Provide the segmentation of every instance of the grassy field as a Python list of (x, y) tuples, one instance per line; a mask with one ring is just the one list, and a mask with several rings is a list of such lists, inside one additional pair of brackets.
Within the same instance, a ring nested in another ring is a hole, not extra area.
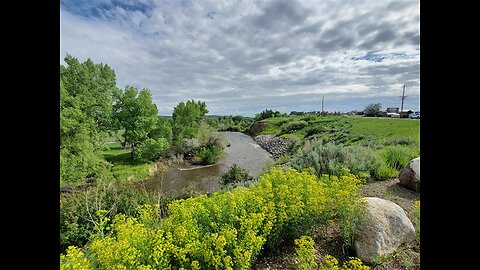
[(146, 178), (150, 175), (149, 170), (156, 164), (153, 162), (136, 161), (133, 164), (130, 156), (130, 152), (128, 149), (124, 149), (119, 143), (109, 143), (109, 150), (103, 152), (103, 155), (106, 160), (113, 164), (112, 171), (115, 178), (119, 181), (134, 180), (138, 180)]
[[(266, 119), (268, 126), (259, 134), (268, 134), (278, 136), (294, 136), (300, 139), (315, 138), (322, 138), (329, 141), (332, 140), (338, 143), (342, 143), (347, 145), (359, 143), (376, 143), (384, 145), (393, 144), (402, 144), (402, 142), (419, 147), (420, 139), (420, 121), (408, 119), (380, 118), (329, 116), (324, 116), (320, 117), (312, 116), (291, 116)], [(289, 123), (306, 121), (306, 126), (298, 129), (289, 130)]]

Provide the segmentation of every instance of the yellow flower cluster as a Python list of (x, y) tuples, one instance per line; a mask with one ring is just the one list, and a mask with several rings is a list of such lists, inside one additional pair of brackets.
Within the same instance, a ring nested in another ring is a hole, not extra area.
[(330, 255), (326, 255), (324, 258), (326, 262), (326, 266), (322, 266), (321, 265), (320, 270), (370, 270), (370, 267), (367, 266), (362, 263), (360, 259), (352, 257), (351, 257), (340, 266), (338, 260), (334, 257)]
[[(319, 179), (313, 175), (306, 172), (300, 173), (293, 169), (285, 171), (280, 168), (274, 168), (261, 176), (258, 184), (249, 188), (238, 187), (231, 191), (217, 192), (208, 197), (204, 195), (184, 200), (176, 200), (169, 205), (169, 216), (161, 220), (158, 214), (158, 205), (145, 205), (137, 208), (138, 215), (134, 218), (119, 214), (112, 221), (110, 233), (104, 237), (93, 239), (86, 247), (88, 257), (77, 248), (71, 246), (61, 258), (62, 269), (166, 269), (250, 269), (252, 263), (266, 244), (275, 245), (278, 240), (302, 235), (309, 227), (335, 217), (338, 209), (348, 208), (353, 206), (340, 204), (351, 204), (356, 195), (358, 180), (354, 175), (348, 175), (338, 178), (325, 176)], [(331, 188), (342, 194), (330, 197), (335, 192)], [(344, 216), (353, 211), (345, 211)]]
[(316, 269), (317, 265), (315, 261), (315, 252), (314, 241), (311, 237), (307, 236), (302, 236), (294, 241), (296, 246), (295, 251), (297, 259), (297, 263), (299, 267), (299, 269), (304, 270), (311, 270)]

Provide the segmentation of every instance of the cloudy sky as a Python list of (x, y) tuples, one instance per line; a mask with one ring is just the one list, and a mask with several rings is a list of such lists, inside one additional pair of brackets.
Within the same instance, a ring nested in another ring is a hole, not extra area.
[(382, 108), (400, 107), (403, 83), (406, 87), (404, 108), (419, 110), (420, 80), (420, 57), (419, 53), (420, 25), (419, 0), (390, 1), (386, 0), (275, 0), (269, 1), (239, 0), (235, 1), (209, 0), (196, 1), (178, 0), (60, 0), (60, 65), (67, 52), (83, 62), (89, 57), (96, 63), (106, 63), (116, 71), (118, 87), (123, 88), (127, 85), (150, 89), (160, 115), (170, 115), (176, 103), (192, 99), (205, 101), (210, 114), (226, 114), (251, 116), (267, 108), (284, 112), (321, 110), (321, 100), (325, 98), (324, 109), (328, 111), (342, 111), (361, 110), (370, 103), (382, 103)]

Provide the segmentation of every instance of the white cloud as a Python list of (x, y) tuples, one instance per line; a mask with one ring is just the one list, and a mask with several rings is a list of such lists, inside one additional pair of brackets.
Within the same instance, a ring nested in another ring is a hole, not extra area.
[(285, 112), (301, 109), (318, 110), (317, 102), (324, 94), (331, 102), (331, 110), (360, 110), (370, 103), (385, 102), (384, 107), (393, 106), (401, 92), (402, 83), (407, 83), (408, 99), (417, 110), (419, 105), (419, 2), (415, 1), (235, 1), (135, 1), (128, 2), (104, 1), (96, 7), (88, 1), (61, 1), (61, 41), (60, 64), (67, 52), (83, 61), (90, 57), (94, 62), (108, 63), (116, 72), (118, 86), (131, 85), (150, 89), (161, 114), (169, 114), (177, 103), (191, 98), (205, 100), (211, 114), (236, 114), (252, 115), (268, 106), (285, 108)]

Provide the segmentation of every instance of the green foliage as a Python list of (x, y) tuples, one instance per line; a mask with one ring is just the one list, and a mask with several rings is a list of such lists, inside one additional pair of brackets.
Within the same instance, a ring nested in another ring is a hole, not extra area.
[(314, 126), (308, 127), (305, 129), (305, 137), (309, 137), (316, 134), (321, 134), (328, 131), (326, 127), (322, 125), (318, 125)]
[(173, 122), (173, 139), (175, 143), (179, 143), (183, 141), (183, 139), (189, 139), (194, 138), (198, 135), (198, 131), (201, 123), (205, 121), (205, 116), (208, 111), (205, 102), (190, 100), (186, 102), (181, 102), (174, 108), (172, 116)]
[(382, 163), (376, 169), (374, 175), (376, 180), (385, 180), (396, 177), (398, 176), (398, 172), (396, 169), (392, 168), (385, 163), (386, 162), (382, 160)]
[(164, 138), (170, 145), (172, 142), (173, 137), (172, 126), (171, 121), (165, 118), (158, 118), (157, 121), (155, 128), (150, 132), (149, 137), (152, 138)]
[(253, 179), (254, 178), (249, 175), (247, 170), (238, 166), (237, 164), (234, 164), (230, 167), (229, 167), (228, 171), (223, 174), (220, 179), (220, 184), (223, 186), (232, 185), (243, 182), (252, 181)]
[(352, 257), (349, 257), (349, 260), (346, 261), (341, 265), (340, 266), (338, 260), (334, 257), (330, 255), (326, 254), (324, 258), (326, 263), (326, 265), (322, 265), (319, 270), (369, 270), (370, 268), (369, 266), (363, 265), (363, 263), (360, 259)]
[(61, 186), (70, 185), (77, 185), (96, 174), (106, 166), (98, 156), (98, 152), (102, 149), (103, 145), (101, 138), (111, 128), (111, 95), (115, 88), (115, 72), (107, 65), (95, 64), (89, 59), (82, 64), (69, 54), (64, 59), (67, 66), (60, 65), (60, 180)]
[(265, 110), (257, 114), (256, 115), (254, 119), (256, 121), (258, 121), (263, 120), (268, 118), (279, 117), (286, 116), (286, 114), (283, 114), (278, 111), (273, 111), (269, 109), (265, 109)]
[(150, 172), (156, 164), (151, 161), (138, 159), (132, 162), (131, 157), (130, 150), (126, 150), (118, 143), (112, 143), (108, 145), (109, 149), (103, 152), (103, 157), (109, 162), (114, 165), (111, 168), (111, 172), (116, 181), (139, 180), (150, 176)]
[[(62, 268), (77, 261), (79, 267), (91, 265), (98, 269), (250, 269), (252, 263), (266, 245), (277, 247), (282, 241), (289, 241), (303, 235), (316, 224), (329, 222), (343, 215), (336, 211), (357, 204), (357, 194), (359, 181), (352, 174), (339, 177), (323, 177), (319, 179), (305, 172), (301, 173), (294, 170), (273, 169), (261, 176), (258, 184), (249, 188), (238, 187), (230, 191), (213, 193), (209, 196), (203, 195), (193, 198), (173, 201), (169, 206), (169, 216), (158, 221), (159, 204), (150, 206), (150, 210), (141, 212), (132, 217), (121, 214), (114, 217), (111, 226), (111, 232), (105, 236), (93, 239), (85, 248), (88, 255), (83, 256), (71, 248), (61, 258)], [(332, 197), (332, 193), (339, 193), (341, 187), (343, 192)]]
[(315, 253), (316, 251), (314, 246), (315, 242), (311, 237), (307, 236), (303, 236), (293, 242), (296, 244), (295, 250), (297, 261), (298, 268), (304, 270), (310, 270), (317, 269), (317, 264), (315, 261)]
[(398, 171), (404, 167), (413, 159), (419, 156), (419, 153), (411, 148), (404, 146), (396, 145), (388, 146), (379, 151), (382, 156), (383, 156), (385, 161), (388, 166), (397, 170)]
[(380, 115), (381, 107), (382, 107), (381, 103), (376, 103), (378, 104), (371, 104), (366, 107), (365, 107), (364, 111), (364, 115), (367, 116), (378, 116)]
[(199, 152), (195, 155), (195, 159), (196, 163), (203, 165), (210, 165), (216, 163), (222, 156), (223, 152), (222, 148), (214, 144), (209, 144), (205, 146), (200, 148)]
[(243, 132), (247, 132), (249, 128), (254, 121), (253, 118), (240, 116), (241, 115), (233, 116), (229, 115), (231, 116), (221, 116), (213, 118), (208, 118), (208, 122), (210, 126), (219, 131), (224, 131)]
[(133, 215), (137, 212), (136, 207), (147, 203), (153, 204), (158, 201), (158, 195), (145, 192), (137, 188), (132, 183), (126, 183), (115, 185), (107, 183), (112, 180), (107, 179), (86, 191), (80, 191), (69, 194), (62, 195), (60, 198), (60, 247), (62, 252), (70, 245), (82, 246), (96, 234), (106, 228), (109, 223), (106, 219), (113, 220), (115, 215), (121, 213), (129, 215)]
[(61, 255), (60, 258), (60, 269), (63, 270), (89, 270), (94, 269), (89, 261), (85, 256), (84, 252), (79, 248), (74, 246), (70, 246), (67, 250), (65, 255)]
[(169, 148), (169, 144), (165, 138), (151, 139), (153, 138), (148, 138), (138, 146), (137, 153), (139, 159), (148, 160), (154, 160), (158, 158)]
[[(129, 145), (131, 152), (132, 162), (137, 158), (136, 153), (138, 147), (142, 148), (144, 158), (151, 157), (152, 150), (145, 149), (149, 146), (158, 148), (158, 144), (165, 144), (164, 142), (160, 142), (159, 137), (162, 130), (157, 116), (158, 112), (156, 105), (153, 103), (150, 91), (146, 89), (139, 91), (134, 87), (127, 86), (124, 91), (119, 90), (115, 92), (115, 99), (113, 109), (113, 117), (116, 128), (125, 130), (123, 136), (125, 145)], [(153, 138), (150, 136), (156, 136)]]
[(300, 171), (312, 167), (318, 177), (324, 174), (333, 175), (341, 175), (344, 168), (348, 169), (354, 174), (358, 175), (361, 173), (371, 176), (375, 176), (375, 171), (381, 163), (380, 157), (374, 153), (371, 149), (365, 147), (354, 145), (346, 147), (329, 142), (325, 144), (320, 141), (316, 140), (312, 141), (306, 141), (303, 148), (292, 158), (291, 162), (293, 167)]
[(293, 121), (288, 123), (283, 126), (282, 127), (282, 132), (287, 133), (288, 133), (295, 130), (301, 129), (307, 126), (308, 124), (307, 122), (302, 120), (303, 121)]

